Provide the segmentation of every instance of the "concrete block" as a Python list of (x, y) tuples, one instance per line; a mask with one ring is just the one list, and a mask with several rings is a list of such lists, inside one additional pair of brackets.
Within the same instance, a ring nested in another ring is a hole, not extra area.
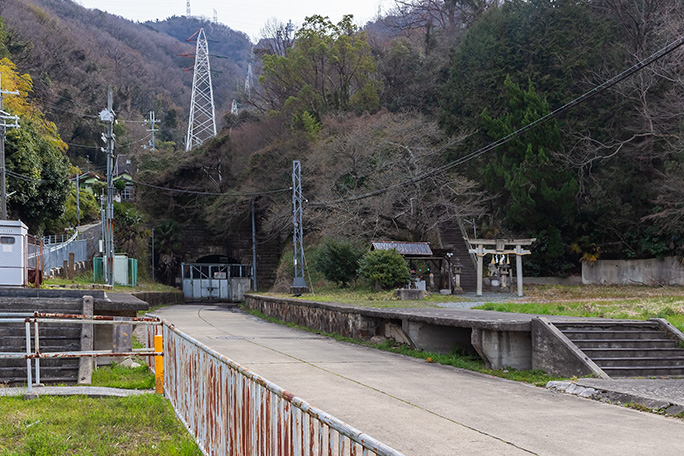
[(384, 336), (389, 339), (393, 340), (401, 344), (404, 344), (412, 347), (416, 347), (411, 341), (411, 340), (405, 333), (402, 328), (396, 324), (390, 322), (386, 322), (384, 326)]
[(679, 415), (684, 413), (684, 406), (677, 405), (673, 405), (665, 409), (665, 413), (669, 415)]
[(426, 298), (430, 294), (426, 290), (416, 289), (396, 289), (394, 294), (401, 300), (421, 300)]
[(519, 370), (527, 370), (532, 368), (532, 343), (530, 333), (525, 331), (512, 331), (483, 329), (473, 328), (471, 339), (472, 344), (484, 361), (487, 367), (493, 369), (503, 369), (507, 367), (513, 368)]
[[(93, 358), (85, 357), (79, 359), (78, 384), (90, 384), (92, 380), (92, 371), (93, 373), (95, 363)], [(94, 332), (92, 324), (81, 324), (81, 341), (80, 345), (82, 351), (92, 351), (94, 348)], [(92, 296), (84, 296), (83, 299), (82, 315), (92, 316), (94, 311), (94, 300)]]
[(531, 321), (531, 368), (545, 371), (545, 372), (565, 377), (595, 375), (602, 378), (607, 378), (606, 374), (585, 355), (554, 326), (544, 318), (536, 318)]

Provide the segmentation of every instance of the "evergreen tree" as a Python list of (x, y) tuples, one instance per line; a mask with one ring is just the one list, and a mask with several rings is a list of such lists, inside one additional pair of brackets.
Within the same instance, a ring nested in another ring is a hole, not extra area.
[[(560, 261), (566, 252), (565, 246), (571, 234), (571, 229), (576, 211), (575, 196), (578, 190), (578, 182), (573, 173), (565, 168), (553, 157), (562, 150), (560, 134), (556, 120), (541, 124), (497, 149), (495, 155), (487, 165), (484, 172), (485, 184), (491, 193), (500, 195), (497, 206), (504, 225), (515, 232), (538, 238), (534, 256), (529, 264), (540, 273), (563, 274), (570, 266)], [(509, 98), (509, 111), (496, 118), (491, 117), (485, 108), (482, 114), (483, 129), (491, 140), (499, 140), (549, 113), (548, 103), (535, 90), (531, 80), (525, 92), (507, 76), (504, 84)]]

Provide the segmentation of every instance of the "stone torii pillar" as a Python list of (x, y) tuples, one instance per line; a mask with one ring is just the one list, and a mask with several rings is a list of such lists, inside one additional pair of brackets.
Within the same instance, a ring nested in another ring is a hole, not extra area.
[[(523, 291), (522, 256), (531, 254), (531, 250), (526, 250), (521, 247), (528, 246), (535, 242), (537, 238), (508, 240), (504, 239), (473, 239), (463, 238), (470, 244), (469, 253), (477, 255), (477, 296), (482, 296), (483, 268), (483, 259), (487, 254), (500, 255), (516, 255), (517, 286), (518, 296), (523, 297)], [(489, 248), (485, 246), (494, 246)]]

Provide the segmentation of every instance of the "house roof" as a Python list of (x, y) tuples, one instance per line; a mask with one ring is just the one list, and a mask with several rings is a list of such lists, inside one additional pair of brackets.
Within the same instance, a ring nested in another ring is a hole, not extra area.
[(428, 242), (411, 242), (389, 241), (372, 241), (372, 249), (383, 250), (390, 250), (395, 249), (400, 255), (409, 255), (432, 256), (433, 254)]

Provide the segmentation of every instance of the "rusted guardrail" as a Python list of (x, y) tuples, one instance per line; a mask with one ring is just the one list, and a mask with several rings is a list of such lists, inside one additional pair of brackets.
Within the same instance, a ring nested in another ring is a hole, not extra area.
[[(164, 346), (164, 386), (166, 394), (180, 418), (195, 438), (203, 453), (208, 455), (263, 456), (372, 456), (403, 456), (399, 452), (311, 405), (168, 324), (162, 325)], [(148, 348), (152, 346), (154, 327), (148, 330)]]
[[(34, 379), (31, 367), (31, 360), (34, 359), (35, 377), (35, 384), (41, 384), (40, 369), (40, 359), (53, 358), (115, 357), (126, 356), (163, 356), (163, 353), (150, 349), (135, 349), (129, 352), (116, 352), (112, 350), (41, 352), (40, 348), (39, 323), (50, 323), (124, 325), (139, 325), (160, 326), (161, 322), (158, 318), (138, 317), (123, 319), (110, 316), (89, 316), (77, 314), (66, 314), (33, 312), (35, 313), (0, 313), (0, 324), (24, 324), (26, 337), (26, 352), (0, 352), (0, 359), (26, 359), (27, 367), (27, 389), (30, 393), (34, 384)], [(33, 337), (30, 330), (34, 326)]]

